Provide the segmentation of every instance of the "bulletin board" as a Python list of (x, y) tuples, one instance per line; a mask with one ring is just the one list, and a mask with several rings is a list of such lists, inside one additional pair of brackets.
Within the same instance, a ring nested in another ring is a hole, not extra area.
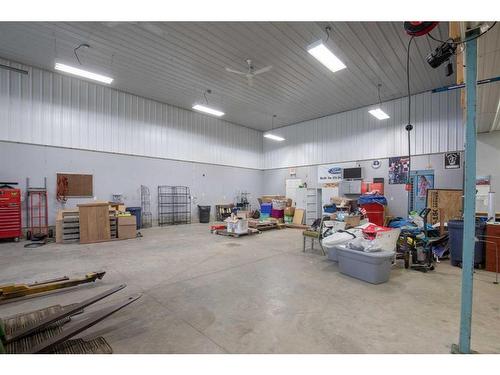
[(61, 173), (57, 173), (57, 195), (67, 197), (93, 197), (93, 175), (87, 174), (77, 174)]

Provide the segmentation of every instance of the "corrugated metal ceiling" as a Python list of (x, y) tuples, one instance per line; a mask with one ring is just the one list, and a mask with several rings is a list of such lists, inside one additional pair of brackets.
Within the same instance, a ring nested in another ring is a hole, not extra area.
[[(497, 24), (494, 28), (483, 36), (478, 41), (478, 80), (496, 77), (500, 76), (500, 24)], [(495, 128), (493, 123), (495, 118), (496, 113), (500, 111), (500, 82), (497, 82), (478, 86), (478, 91), (477, 122), (478, 132), (486, 132), (496, 130), (500, 130), (500, 118)]]
[[(377, 84), (382, 83), (382, 101), (404, 96), (406, 91), (405, 65), (407, 37), (400, 22), (342, 22), (320, 23), (242, 22), (196, 23), (192, 22), (144, 23), (87, 23), (83, 22), (61, 23), (0, 23), (0, 56), (53, 71), (55, 59), (77, 65), (72, 50), (82, 42), (90, 43), (91, 49), (79, 51), (82, 63), (90, 70), (109, 74), (115, 78), (114, 88), (190, 109), (194, 102), (203, 100), (203, 91), (210, 87), (209, 103), (224, 110), (226, 120), (260, 130), (269, 130), (273, 113), (279, 115), (274, 126), (282, 126), (360, 107), (377, 101)], [(436, 45), (426, 38), (417, 38), (411, 53), (412, 89), (415, 93), (453, 83), (454, 77), (445, 77), (443, 69), (432, 69), (425, 61), (425, 57)], [(324, 29), (327, 24), (333, 29), (327, 44), (348, 67), (334, 75), (307, 53), (306, 49), (309, 44), (321, 38), (326, 39)], [(249, 87), (244, 78), (224, 71), (226, 66), (244, 70), (246, 58), (252, 58), (257, 69), (269, 65), (274, 67), (271, 71), (255, 78), (253, 87)], [(438, 38), (447, 38), (447, 23), (443, 22), (435, 33)]]

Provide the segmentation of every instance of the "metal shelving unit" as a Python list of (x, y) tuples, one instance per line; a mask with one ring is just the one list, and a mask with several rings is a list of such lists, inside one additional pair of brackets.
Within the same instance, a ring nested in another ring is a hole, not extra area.
[(305, 220), (304, 220), (307, 225), (311, 225), (315, 220), (322, 217), (321, 193), (321, 189), (313, 188), (297, 188), (296, 191), (296, 208), (300, 208), (305, 210)]
[(164, 186), (158, 186), (158, 225), (161, 226), (165, 225), (186, 224), (191, 223), (191, 196), (189, 187), (183, 186)]
[(141, 185), (141, 227), (144, 228), (152, 227), (151, 199), (150, 192), (150, 191), (148, 187), (144, 185)]

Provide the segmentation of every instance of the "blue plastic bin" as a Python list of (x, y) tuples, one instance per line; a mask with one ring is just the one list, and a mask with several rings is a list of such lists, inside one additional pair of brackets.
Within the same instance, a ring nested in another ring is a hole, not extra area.
[(141, 207), (127, 207), (127, 211), (131, 213), (132, 215), (136, 217), (136, 228), (139, 229), (141, 228), (142, 221), (141, 220)]
[(272, 209), (272, 203), (262, 203), (261, 206), (261, 213), (265, 214), (269, 214), (270, 216)]

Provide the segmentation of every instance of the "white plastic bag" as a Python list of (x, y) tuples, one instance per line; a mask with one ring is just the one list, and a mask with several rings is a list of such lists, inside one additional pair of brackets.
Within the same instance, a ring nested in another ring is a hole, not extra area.
[(366, 252), (374, 252), (381, 251), (380, 245), (374, 240), (368, 240), (361, 237), (359, 237), (347, 243), (347, 247), (354, 250)]

